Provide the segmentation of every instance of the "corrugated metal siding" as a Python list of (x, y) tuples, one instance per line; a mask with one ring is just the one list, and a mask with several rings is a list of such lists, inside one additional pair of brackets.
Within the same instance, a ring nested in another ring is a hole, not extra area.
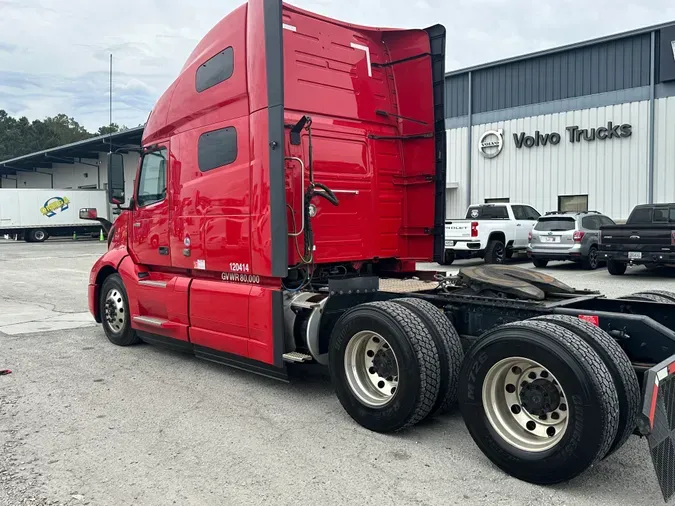
[[(591, 46), (475, 71), (472, 76), (473, 83), (472, 112), (477, 113), (521, 106), (648, 85), (650, 70), (650, 34), (641, 35)], [(465, 77), (464, 87), (469, 83), (465, 73), (447, 78), (446, 93), (447, 100), (451, 105), (462, 97), (466, 102), (467, 90), (460, 89), (459, 78)], [(457, 115), (467, 114), (465, 105), (463, 114), (458, 114), (459, 104), (447, 106), (448, 112)]]
[(445, 118), (451, 118), (468, 115), (468, 74), (462, 74), (455, 76), (445, 77)]
[[(604, 107), (559, 113), (474, 126), (472, 133), (472, 203), (483, 202), (485, 198), (510, 198), (512, 202), (524, 202), (532, 205), (542, 212), (557, 209), (558, 195), (589, 194), (589, 208), (606, 213), (616, 219), (625, 219), (635, 205), (647, 200), (649, 107), (646, 101)], [(582, 128), (605, 126), (608, 121), (632, 124), (632, 137), (570, 144), (565, 127), (576, 125)], [(504, 150), (497, 158), (487, 159), (478, 154), (477, 141), (485, 130), (504, 128)], [(542, 133), (559, 132), (562, 137), (561, 144), (517, 149), (512, 134), (523, 132), (532, 136), (537, 129)]]
[(655, 105), (655, 137), (654, 166), (654, 202), (675, 202), (675, 124), (672, 120), (675, 115), (675, 96), (656, 100)]
[(467, 206), (465, 199), (468, 175), (467, 159), (468, 127), (447, 130), (447, 167), (446, 176), (448, 185), (458, 184), (459, 188), (450, 188), (446, 190), (446, 218), (456, 218), (463, 217)]

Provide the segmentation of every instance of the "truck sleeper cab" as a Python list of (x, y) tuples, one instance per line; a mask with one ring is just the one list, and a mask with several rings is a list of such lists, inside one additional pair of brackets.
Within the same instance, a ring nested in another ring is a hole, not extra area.
[[(598, 294), (576, 291), (544, 275), (492, 265), (441, 281), (434, 291), (426, 283), (414, 292), (395, 283), (380, 291), (379, 278), (414, 275), (417, 261), (443, 260), (445, 203), (444, 57), (446, 31), (439, 25), (421, 31), (361, 27), (323, 17), (274, 0), (250, 0), (218, 23), (195, 48), (178, 77), (156, 104), (145, 128), (134, 194), (108, 233), (108, 250), (93, 266), (89, 281), (89, 307), (110, 341), (123, 347), (142, 341), (162, 344), (207, 359), (284, 380), (288, 362), (314, 362), (328, 366), (339, 402), (356, 422), (371, 430), (386, 432), (405, 429), (434, 414), (446, 412), (458, 402), (470, 433), (485, 455), (509, 474), (534, 483), (554, 483), (570, 479), (621, 446), (637, 426), (657, 449), (673, 442), (658, 439), (667, 412), (673, 399), (664, 398), (675, 361), (675, 329), (666, 316), (675, 296), (658, 295), (660, 303), (606, 300)], [(112, 204), (126, 204), (123, 163), (120, 154), (109, 154), (108, 193)], [(675, 479), (664, 459), (654, 462), (666, 497)], [(640, 398), (636, 361), (644, 386), (663, 385)], [(608, 332), (623, 328), (622, 348)]]

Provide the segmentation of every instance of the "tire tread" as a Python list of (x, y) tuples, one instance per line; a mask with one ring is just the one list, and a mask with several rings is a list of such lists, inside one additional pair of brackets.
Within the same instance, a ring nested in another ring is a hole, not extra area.
[(429, 332), (418, 317), (409, 309), (390, 301), (380, 302), (363, 303), (360, 307), (368, 306), (377, 308), (384, 312), (402, 328), (409, 340), (416, 354), (420, 373), (420, 394), (414, 411), (409, 418), (397, 431), (403, 430), (415, 425), (428, 416), (434, 405), (439, 392), (440, 382), (440, 366), (437, 348)]
[[(641, 392), (637, 376), (630, 360), (618, 343), (602, 329), (590, 323), (570, 315), (545, 315), (534, 319), (540, 321), (548, 321), (573, 332), (594, 348), (597, 354), (599, 347), (606, 356), (605, 363), (613, 377), (620, 404), (620, 415), (619, 426), (616, 437), (605, 457), (610, 455), (622, 447), (631, 435), (637, 424), (637, 420), (641, 407)], [(598, 353), (602, 359), (602, 354)], [(611, 363), (607, 364), (608, 359)]]
[[(413, 308), (424, 315), (425, 323), (434, 327), (430, 332), (434, 330), (439, 337), (440, 347), (439, 351), (445, 359), (441, 361), (441, 375), (446, 376), (441, 378), (441, 389), (438, 394), (438, 398), (431, 415), (447, 413), (457, 401), (459, 375), (464, 355), (463, 349), (459, 335), (450, 321), (436, 306), (425, 300), (411, 297), (407, 298), (395, 299), (394, 302)], [(437, 340), (436, 344), (439, 349), (439, 344)]]
[(545, 332), (548, 336), (566, 349), (583, 362), (587, 373), (591, 378), (594, 387), (600, 399), (600, 407), (603, 414), (602, 426), (601, 443), (598, 451), (590, 465), (603, 458), (611, 447), (617, 433), (619, 422), (618, 395), (612, 377), (603, 361), (590, 345), (574, 333), (555, 324), (544, 321), (529, 320), (505, 324), (503, 327), (527, 327)]

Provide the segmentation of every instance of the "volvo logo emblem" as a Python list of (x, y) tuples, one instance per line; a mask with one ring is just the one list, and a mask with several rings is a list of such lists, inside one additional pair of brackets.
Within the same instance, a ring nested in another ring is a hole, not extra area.
[(484, 157), (490, 159), (498, 156), (501, 152), (504, 146), (503, 133), (503, 129), (499, 129), (495, 130), (490, 130), (483, 133), (479, 140), (479, 151)]

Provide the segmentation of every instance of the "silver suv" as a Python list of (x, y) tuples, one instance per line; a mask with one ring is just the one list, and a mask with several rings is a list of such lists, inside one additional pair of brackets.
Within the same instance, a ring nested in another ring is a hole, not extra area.
[(551, 260), (572, 261), (579, 262), (584, 269), (596, 269), (600, 263), (598, 254), (599, 230), (601, 226), (616, 224), (610, 218), (596, 211), (586, 211), (584, 212), (550, 212), (540, 217), (530, 233), (527, 251), (535, 266), (543, 269)]

